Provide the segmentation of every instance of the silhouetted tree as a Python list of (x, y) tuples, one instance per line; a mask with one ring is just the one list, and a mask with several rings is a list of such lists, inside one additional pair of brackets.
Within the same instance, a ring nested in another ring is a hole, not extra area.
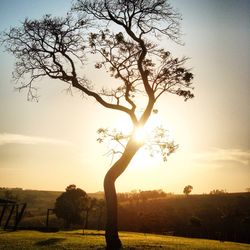
[[(120, 144), (122, 150), (112, 149), (112, 153), (121, 153), (120, 157), (113, 165), (107, 173), (104, 180), (104, 186), (107, 210), (106, 239), (108, 249), (118, 249), (122, 246), (118, 235), (117, 220), (117, 199), (115, 187), (115, 181), (124, 171), (136, 153), (143, 145), (134, 139), (134, 134), (137, 129), (145, 125), (152, 113), (159, 112), (154, 107), (157, 102), (165, 93), (180, 96), (187, 100), (193, 97), (192, 88), (193, 74), (184, 65), (187, 60), (186, 56), (180, 59), (173, 57), (169, 51), (158, 46), (159, 38), (168, 39), (181, 45), (179, 25), (181, 17), (166, 0), (75, 0), (72, 11), (77, 13), (77, 16), (71, 13), (64, 18), (55, 18), (48, 15), (39, 20), (32, 20), (26, 19), (20, 27), (12, 28), (4, 34), (4, 42), (8, 51), (16, 57), (17, 61), (13, 76), (16, 81), (20, 83), (19, 89), (28, 88), (28, 98), (37, 100), (35, 81), (45, 76), (68, 83), (69, 89), (74, 88), (93, 98), (101, 105), (109, 109), (116, 110), (128, 115), (133, 125), (133, 130), (130, 135), (125, 135), (121, 132), (102, 128), (98, 130), (100, 142), (108, 138)], [(81, 66), (89, 58), (96, 58), (95, 69), (104, 69), (116, 80), (117, 86), (112, 88), (104, 87), (100, 90), (96, 89), (84, 75)], [(177, 147), (174, 142), (169, 141), (166, 129), (160, 127), (155, 129), (147, 145), (151, 152), (161, 152), (164, 161)], [(144, 103), (140, 104), (142, 100), (143, 96)]]
[(188, 185), (184, 187), (183, 192), (184, 194), (188, 196), (191, 192), (193, 189), (194, 188), (190, 185)]
[(86, 211), (88, 204), (88, 197), (86, 193), (86, 192), (79, 188), (78, 187), (77, 189), (75, 185), (69, 185), (66, 189), (66, 191), (64, 192), (56, 199), (54, 211), (55, 213), (58, 218), (64, 219), (66, 227), (70, 227), (71, 223), (72, 224), (82, 225), (82, 224), (84, 220), (84, 211)]

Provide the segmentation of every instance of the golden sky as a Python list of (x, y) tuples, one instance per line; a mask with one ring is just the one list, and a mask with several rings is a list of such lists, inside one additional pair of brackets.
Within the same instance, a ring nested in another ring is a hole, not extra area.
[[(135, 190), (162, 189), (167, 192), (182, 193), (183, 187), (189, 184), (194, 187), (193, 193), (208, 193), (214, 189), (225, 189), (230, 192), (239, 192), (250, 186), (250, 100), (250, 79), (249, 75), (250, 63), (250, 2), (246, 0), (188, 0), (176, 0), (171, 2), (183, 15), (182, 29), (185, 46), (180, 47), (172, 44), (168, 41), (161, 41), (162, 46), (169, 49), (175, 56), (190, 56), (189, 64), (194, 74), (195, 98), (187, 102), (175, 96), (166, 96), (157, 105), (159, 112), (155, 118), (169, 129), (171, 135), (180, 146), (177, 152), (171, 155), (166, 164), (157, 157), (151, 158), (144, 150), (140, 151), (123, 175), (117, 180), (117, 188), (119, 192)], [(115, 111), (106, 110), (90, 98), (83, 98), (77, 92), (72, 96), (65, 93), (65, 87), (63, 83), (44, 78), (39, 83), (39, 92), (40, 98), (38, 103), (26, 101), (26, 92), (20, 93), (13, 91), (14, 86), (10, 79), (15, 59), (1, 48), (0, 77), (0, 187), (20, 187), (28, 189), (63, 190), (68, 185), (73, 183), (88, 192), (102, 191), (103, 178), (111, 163), (111, 158), (106, 156), (106, 146), (97, 143), (97, 129), (101, 127), (126, 127), (128, 123), (125, 116)], [(70, 9), (70, 1), (64, 0), (11, 1), (0, 0), (0, 31), (18, 25), (25, 17), (38, 18), (47, 13), (61, 16)], [(102, 75), (89, 65), (86, 74), (99, 87), (110, 79)]]

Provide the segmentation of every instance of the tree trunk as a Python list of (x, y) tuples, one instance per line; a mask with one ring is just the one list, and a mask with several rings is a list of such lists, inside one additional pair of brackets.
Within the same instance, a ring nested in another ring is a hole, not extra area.
[(122, 248), (122, 244), (119, 238), (118, 231), (117, 208), (117, 198), (115, 186), (115, 181), (124, 171), (133, 157), (140, 147), (140, 145), (132, 140), (130, 140), (127, 145), (121, 157), (109, 170), (106, 175), (104, 179), (104, 187), (106, 202), (107, 209), (107, 213), (106, 230), (105, 235), (107, 247), (106, 249), (111, 250), (117, 250)]
[(98, 219), (98, 225), (97, 230), (100, 231), (101, 225), (102, 211), (103, 210), (101, 206), (100, 209)]
[(85, 218), (83, 218), (83, 236), (85, 233), (85, 229), (89, 228), (88, 227), (88, 223), (89, 209), (87, 209), (86, 212)]
[(87, 209), (86, 212), (86, 216), (84, 225), (84, 229), (88, 229), (88, 224), (89, 214), (89, 210), (91, 209)]

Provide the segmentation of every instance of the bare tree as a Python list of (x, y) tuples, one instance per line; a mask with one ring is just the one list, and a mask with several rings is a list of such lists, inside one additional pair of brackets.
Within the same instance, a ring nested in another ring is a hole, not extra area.
[[(180, 59), (173, 57), (169, 51), (159, 47), (159, 39), (166, 39), (181, 44), (179, 25), (181, 18), (180, 14), (176, 12), (166, 0), (76, 0), (73, 5), (71, 13), (64, 18), (57, 18), (47, 15), (39, 20), (32, 20), (26, 19), (20, 27), (12, 28), (4, 34), (3, 41), (8, 51), (12, 53), (17, 59), (16, 65), (13, 75), (14, 79), (19, 83), (19, 89), (28, 88), (28, 99), (37, 99), (35, 82), (38, 78), (47, 77), (68, 83), (69, 89), (76, 88), (86, 95), (94, 98), (98, 103), (107, 108), (119, 111), (128, 115), (132, 121), (134, 129), (129, 136), (115, 130), (111, 131), (102, 128), (98, 130), (100, 142), (108, 138), (115, 141), (121, 145), (121, 150), (113, 149), (112, 154), (120, 153), (120, 157), (112, 166), (107, 173), (104, 180), (104, 186), (107, 209), (106, 239), (107, 249), (121, 249), (121, 242), (118, 235), (117, 220), (117, 199), (115, 187), (115, 181), (125, 170), (136, 153), (143, 145), (134, 139), (134, 134), (137, 128), (144, 126), (153, 112), (158, 112), (154, 108), (157, 101), (166, 93), (182, 96), (186, 100), (193, 98), (192, 87), (193, 74), (184, 65), (187, 60), (186, 56)], [(97, 89), (82, 73), (79, 69), (79, 63), (83, 65), (89, 57), (99, 58), (94, 65), (98, 70), (103, 68), (117, 81), (117, 87)], [(148, 147), (153, 151), (156, 146), (165, 161), (170, 153), (174, 152), (177, 146), (172, 142), (168, 140), (167, 131), (161, 127), (155, 130), (154, 136), (149, 140)], [(144, 106), (138, 105), (138, 98), (144, 96)], [(144, 111), (138, 113), (139, 109)]]

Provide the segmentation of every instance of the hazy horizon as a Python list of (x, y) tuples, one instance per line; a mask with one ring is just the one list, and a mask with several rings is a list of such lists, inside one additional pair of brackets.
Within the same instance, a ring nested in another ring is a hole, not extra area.
[[(0, 191), (2, 189), (6, 189), (16, 191), (14, 190), (29, 191), (48, 192), (65, 192), (66, 188), (66, 187), (62, 190), (55, 190), (37, 189), (27, 189), (20, 187), (0, 187)], [(225, 189), (213, 189), (215, 190), (210, 190), (210, 192), (204, 193), (197, 193), (193, 192), (193, 189), (189, 195), (219, 195), (210, 193), (212, 191), (221, 191), (220, 195), (221, 194), (233, 194), (244, 193), (248, 193), (250, 192), (246, 190), (241, 192), (227, 192), (227, 190)], [(168, 195), (187, 195), (182, 192), (184, 191), (177, 193), (171, 192), (167, 192), (161, 189), (145, 189), (143, 190), (139, 189), (137, 190), (135, 189), (133, 190), (117, 192), (118, 193), (133, 193), (137, 192), (137, 193), (145, 191), (154, 191), (154, 190), (158, 191), (162, 190), (163, 191)], [(88, 194), (100, 194), (105, 195), (104, 192), (99, 190), (100, 191), (86, 192)], [(80, 188), (85, 191), (83, 188), (76, 186), (76, 188)], [(74, 184), (72, 183), (67, 186)]]

